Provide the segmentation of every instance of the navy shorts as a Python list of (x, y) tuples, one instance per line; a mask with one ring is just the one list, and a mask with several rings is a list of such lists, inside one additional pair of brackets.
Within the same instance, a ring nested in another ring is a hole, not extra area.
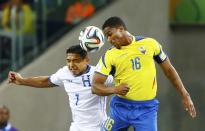
[(127, 127), (131, 126), (133, 127), (135, 131), (157, 131), (157, 112), (159, 103), (157, 99), (150, 100), (144, 101), (134, 101), (121, 98), (117, 96), (113, 96), (110, 102), (110, 111), (108, 119), (105, 122), (102, 128), (102, 131), (126, 131), (124, 130), (128, 128)]

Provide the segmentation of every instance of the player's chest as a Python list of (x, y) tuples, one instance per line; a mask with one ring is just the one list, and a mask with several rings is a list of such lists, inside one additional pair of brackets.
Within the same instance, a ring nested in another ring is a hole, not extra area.
[(131, 60), (131, 62), (136, 59), (153, 59), (154, 53), (153, 47), (152, 49), (150, 46), (142, 45), (138, 45), (140, 46), (133, 46), (128, 48), (124, 48), (124, 49), (118, 51), (114, 57), (113, 55), (113, 61), (117, 63), (115, 64), (120, 64), (128, 62), (128, 64)]
[(80, 77), (63, 78), (62, 79), (63, 84), (67, 92), (73, 92), (86, 90), (91, 88), (92, 78), (93, 77), (89, 74), (85, 74), (87, 75), (78, 76)]

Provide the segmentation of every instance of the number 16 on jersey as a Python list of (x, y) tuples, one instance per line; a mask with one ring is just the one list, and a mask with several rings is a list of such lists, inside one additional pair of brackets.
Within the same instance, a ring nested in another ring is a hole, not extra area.
[(137, 70), (141, 68), (140, 59), (139, 57), (136, 57), (130, 60), (132, 64), (132, 68), (133, 70)]

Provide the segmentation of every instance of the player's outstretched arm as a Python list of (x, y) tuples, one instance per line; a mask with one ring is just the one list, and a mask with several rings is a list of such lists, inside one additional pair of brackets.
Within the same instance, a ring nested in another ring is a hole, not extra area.
[(188, 92), (185, 88), (181, 80), (181, 79), (178, 74), (174, 67), (172, 65), (168, 58), (167, 59), (167, 60), (160, 64), (161, 67), (164, 73), (174, 86), (180, 94), (182, 97), (182, 101), (184, 105), (185, 110), (189, 112), (190, 116), (194, 118), (195, 116), (196, 118), (196, 111), (194, 105), (190, 96)]
[(104, 84), (107, 78), (107, 77), (97, 73), (94, 73), (92, 85), (92, 93), (95, 94), (99, 95), (100, 96), (106, 96), (114, 94), (125, 95), (126, 95), (129, 90), (129, 88), (127, 84), (122, 84), (116, 87), (117, 86), (111, 87), (106, 87), (105, 84)]
[(39, 88), (46, 88), (51, 87), (53, 86), (51, 82), (50, 84), (49, 78), (48, 76), (44, 76), (30, 77), (26, 78), (22, 77), (19, 73), (11, 71), (10, 71), (8, 75), (8, 79), (9, 83), (12, 83), (18, 85), (22, 85), (34, 87)]

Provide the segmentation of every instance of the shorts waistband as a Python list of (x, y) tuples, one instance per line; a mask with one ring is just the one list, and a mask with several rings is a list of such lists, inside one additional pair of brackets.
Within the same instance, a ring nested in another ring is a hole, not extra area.
[(155, 98), (150, 100), (138, 101), (125, 99), (120, 97), (116, 95), (117, 96), (113, 96), (112, 99), (115, 101), (117, 101), (129, 104), (139, 104), (137, 105), (144, 104), (142, 105), (147, 104), (157, 104), (160, 102)]

